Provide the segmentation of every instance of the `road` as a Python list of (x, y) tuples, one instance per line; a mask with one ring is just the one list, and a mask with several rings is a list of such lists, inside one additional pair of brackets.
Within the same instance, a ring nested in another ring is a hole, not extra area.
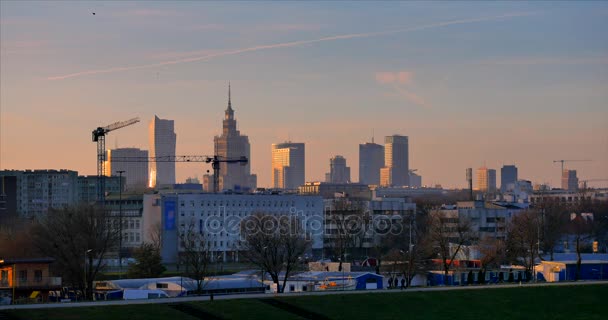
[[(411, 288), (404, 290), (385, 290), (387, 289), (377, 290), (335, 291), (301, 292), (297, 293), (289, 293), (277, 295), (260, 293), (256, 294), (215, 295), (213, 300), (246, 299), (267, 298), (273, 296), (299, 296), (322, 295), (349, 294), (401, 293), (425, 292), (455, 290), (501, 289), (502, 288), (531, 287), (558, 286), (581, 285), (593, 285), (597, 284), (608, 285), (608, 281), (581, 281), (577, 282), (572, 282), (513, 284), (466, 286), (459, 287), (455, 286), (424, 287), (418, 288)], [(196, 301), (210, 301), (210, 296), (191, 296), (185, 297), (160, 299), (140, 300), (122, 300), (106, 301), (84, 302), (62, 303), (30, 304), (0, 306), (0, 311), (4, 310), (25, 309), (65, 308), (103, 306), (122, 305), (171, 303), (178, 303)]]

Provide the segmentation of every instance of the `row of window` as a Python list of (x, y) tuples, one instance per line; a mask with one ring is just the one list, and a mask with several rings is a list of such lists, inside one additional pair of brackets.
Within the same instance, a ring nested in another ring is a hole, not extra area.
[[(28, 280), (28, 270), (19, 270), (18, 274), (18, 278), (19, 282), (27, 282)], [(0, 273), (0, 282), (4, 283), (9, 281), (8, 280), (8, 270), (2, 270)], [(34, 279), (33, 277), (34, 282), (41, 282), (42, 280), (42, 270), (34, 270)]]
[(140, 242), (141, 238), (140, 237), (140, 233), (136, 232), (127, 232), (123, 233), (123, 241), (127, 243), (132, 242), (136, 242), (134, 243)]
[[(245, 200), (231, 201), (216, 200), (212, 201), (200, 201), (200, 207), (207, 206), (216, 206), (239, 207), (243, 206), (256, 207), (295, 207), (295, 201), (293, 200), (269, 201), (263, 200), (262, 201), (256, 200), (257, 201), (249, 200), (250, 201)], [(315, 207), (315, 201), (306, 201), (306, 207)], [(190, 199), (189, 204), (190, 207), (195, 207), (196, 201)], [(186, 207), (186, 201), (180, 200), (180, 207)]]

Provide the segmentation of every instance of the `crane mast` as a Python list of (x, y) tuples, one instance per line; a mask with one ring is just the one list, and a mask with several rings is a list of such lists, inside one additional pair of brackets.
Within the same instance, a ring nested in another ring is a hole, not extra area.
[(244, 156), (238, 157), (224, 157), (216, 155), (211, 156), (203, 155), (181, 155), (179, 156), (170, 156), (148, 157), (112, 157), (112, 162), (200, 162), (211, 163), (213, 171), (213, 187), (214, 193), (219, 193), (219, 181), (220, 163), (239, 163), (245, 166), (248, 162), (248, 158)]
[(105, 201), (105, 135), (110, 132), (136, 123), (141, 120), (137, 117), (124, 121), (117, 122), (104, 127), (98, 127), (92, 131), (92, 141), (97, 143), (97, 164), (98, 190), (98, 195), (97, 199), (102, 206)]

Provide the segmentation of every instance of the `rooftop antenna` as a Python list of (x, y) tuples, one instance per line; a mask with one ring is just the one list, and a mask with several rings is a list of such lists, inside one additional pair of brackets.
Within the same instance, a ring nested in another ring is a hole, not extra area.
[(374, 128), (372, 128), (372, 137), (371, 142), (374, 143)]

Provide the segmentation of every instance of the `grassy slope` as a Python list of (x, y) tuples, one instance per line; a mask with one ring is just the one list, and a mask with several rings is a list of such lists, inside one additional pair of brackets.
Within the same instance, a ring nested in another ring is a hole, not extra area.
[[(474, 318), (509, 319), (587, 319), (608, 319), (608, 308), (602, 304), (608, 289), (608, 285), (589, 285), (587, 286), (569, 286), (526, 288), (513, 288), (432, 292), (392, 293), (291, 297), (280, 298), (287, 303), (325, 315), (333, 319), (392, 319), (405, 316), (409, 319), (435, 319), (455, 316), (466, 319)], [(150, 305), (117, 306), (103, 307), (13, 311), (9, 314), (23, 319), (92, 319), (130, 320), (147, 319), (194, 319), (189, 316), (162, 304)], [(290, 313), (270, 306), (255, 299), (248, 300), (219, 300), (212, 302), (191, 302), (190, 305), (226, 319), (299, 319)]]

